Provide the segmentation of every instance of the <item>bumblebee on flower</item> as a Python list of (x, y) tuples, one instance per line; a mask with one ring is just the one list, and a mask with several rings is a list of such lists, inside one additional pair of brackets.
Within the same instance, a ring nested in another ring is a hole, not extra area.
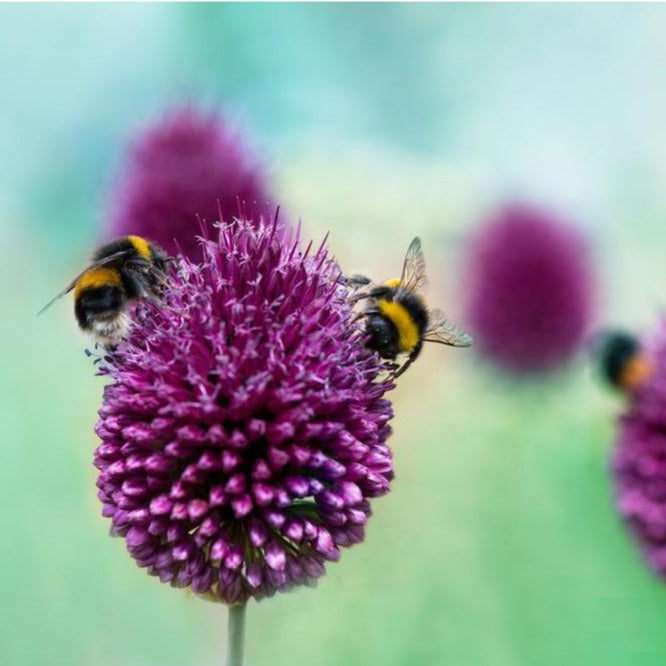
[(219, 228), (219, 240), (203, 242), (204, 261), (197, 265), (181, 257), (169, 277), (164, 308), (139, 301), (130, 332), (114, 353), (107, 356), (101, 371), (109, 377), (96, 431), (102, 440), (96, 454), (99, 496), (114, 533), (123, 537), (134, 560), (161, 580), (232, 604), (266, 596), (297, 584), (312, 583), (324, 573), (325, 562), (338, 560), (341, 548), (362, 541), (372, 499), (388, 492), (393, 474), (390, 451), (386, 444), (392, 410), (384, 395), (393, 385), (385, 378), (387, 363), (365, 348), (347, 288), (339, 282), (340, 269), (322, 247), (311, 256), (277, 234), (275, 225), (255, 220), (238, 220)]
[(364, 311), (369, 348), (377, 351), (383, 359), (395, 360), (399, 355), (407, 355), (406, 361), (392, 374), (394, 379), (402, 375), (419, 355), (424, 342), (433, 342), (455, 347), (469, 347), (472, 343), (472, 338), (456, 324), (450, 321), (442, 310), (429, 308), (426, 304), (422, 292), (426, 284), (425, 263), (420, 240), (417, 236), (411, 242), (404, 261), (400, 278), (392, 278), (382, 284), (372, 285), (370, 279), (359, 274), (344, 279), (345, 283), (361, 289), (360, 293), (353, 296), (352, 301), (370, 300), (370, 304)]

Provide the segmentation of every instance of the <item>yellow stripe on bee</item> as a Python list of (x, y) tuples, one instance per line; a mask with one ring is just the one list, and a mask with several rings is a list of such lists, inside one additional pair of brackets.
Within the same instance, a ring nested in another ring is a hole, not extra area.
[(143, 238), (138, 236), (130, 235), (126, 237), (134, 247), (141, 258), (148, 260), (152, 260), (152, 254), (149, 243)]
[(386, 280), (385, 285), (389, 287), (394, 289), (400, 286), (400, 278), (391, 278), (393, 279)]
[(76, 283), (74, 291), (74, 300), (78, 299), (82, 291), (86, 289), (108, 286), (121, 286), (121, 278), (118, 271), (111, 268), (99, 267), (86, 272), (82, 275)]
[(391, 321), (397, 329), (398, 335), (398, 345), (400, 352), (408, 352), (412, 351), (419, 341), (419, 330), (412, 317), (406, 308), (398, 302), (380, 299), (377, 302), (377, 306), (381, 313)]

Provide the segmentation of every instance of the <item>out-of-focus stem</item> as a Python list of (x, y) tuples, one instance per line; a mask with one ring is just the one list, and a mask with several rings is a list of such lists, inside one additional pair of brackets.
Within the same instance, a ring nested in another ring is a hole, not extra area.
[(228, 649), (226, 666), (242, 666), (244, 654), (244, 637), (245, 617), (246, 603), (233, 605), (229, 607), (228, 623)]

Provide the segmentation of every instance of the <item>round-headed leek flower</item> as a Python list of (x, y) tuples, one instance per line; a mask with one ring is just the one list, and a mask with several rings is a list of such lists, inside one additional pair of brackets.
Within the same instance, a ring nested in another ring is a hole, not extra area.
[(218, 240), (203, 240), (203, 263), (195, 263), (181, 257), (171, 275), (163, 306), (138, 303), (130, 336), (104, 359), (101, 372), (109, 377), (96, 430), (102, 441), (95, 455), (103, 514), (112, 520), (112, 533), (123, 537), (134, 561), (160, 580), (230, 604), (263, 597), (297, 584), (311, 584), (324, 573), (324, 563), (339, 559), (340, 547), (362, 542), (371, 499), (387, 492), (393, 475), (390, 449), (386, 446), (392, 409), (384, 395), (393, 385), (385, 379), (386, 364), (366, 348), (363, 330), (356, 320), (336, 262), (327, 256), (324, 244), (314, 253), (276, 232), (276, 223), (241, 219), (220, 227)]
[(512, 204), (504, 207), (477, 230), (469, 239), (464, 273), (467, 322), (482, 354), (506, 371), (514, 373), (536, 373), (557, 368), (572, 356), (584, 339), (593, 314), (594, 302), (593, 274), (585, 242), (575, 229), (563, 223), (551, 213), (526, 204)]
[(650, 370), (628, 396), (627, 406), (618, 423), (618, 432), (612, 467), (614, 476), (618, 509), (621, 515), (640, 544), (647, 564), (662, 578), (666, 578), (666, 319), (662, 321), (656, 335), (642, 346), (641, 356), (647, 359)]
[(204, 112), (193, 107), (183, 107), (171, 111), (136, 136), (129, 149), (125, 163), (119, 173), (109, 200), (110, 217), (106, 233), (110, 237), (132, 234), (150, 238), (174, 256), (179, 251), (192, 260), (199, 261), (203, 254), (196, 238), (200, 230), (197, 217), (209, 221), (217, 218), (219, 202), (223, 220), (230, 221), (242, 211), (264, 211), (270, 198), (257, 160), (250, 156), (238, 133), (230, 128), (220, 114)]

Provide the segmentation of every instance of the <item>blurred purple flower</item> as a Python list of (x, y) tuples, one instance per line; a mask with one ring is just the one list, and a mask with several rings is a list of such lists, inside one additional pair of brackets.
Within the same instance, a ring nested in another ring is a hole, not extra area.
[(666, 578), (666, 320), (663, 320), (653, 340), (644, 347), (651, 362), (651, 374), (633, 394), (631, 401), (619, 422), (619, 433), (613, 460), (613, 470), (615, 479), (617, 502), (620, 513), (639, 542), (648, 565), (659, 575)]
[(220, 114), (205, 113), (190, 106), (173, 110), (137, 136), (131, 145), (126, 163), (121, 171), (110, 201), (110, 222), (107, 231), (108, 237), (132, 234), (148, 237), (174, 256), (179, 246), (185, 256), (194, 261), (201, 261), (202, 251), (196, 239), (199, 229), (197, 217), (210, 221), (217, 219), (219, 198), (223, 221), (230, 221), (241, 212), (265, 211), (270, 198), (267, 193), (263, 176), (255, 160), (250, 157), (239, 136), (229, 128)]
[(524, 204), (512, 204), (504, 207), (471, 237), (468, 247), (465, 271), (467, 322), (481, 352), (507, 371), (517, 373), (539, 372), (554, 369), (571, 357), (583, 340), (591, 320), (594, 307), (593, 276), (585, 243), (575, 229), (564, 224), (549, 212)]
[(384, 395), (393, 385), (377, 377), (387, 368), (376, 354), (368, 352), (345, 287), (338, 282), (340, 269), (322, 246), (311, 256), (276, 232), (275, 223), (242, 219), (220, 228), (218, 241), (205, 241), (202, 265), (181, 258), (172, 274), (164, 308), (138, 303), (133, 330), (116, 351), (107, 356), (101, 372), (109, 377), (96, 430), (102, 441), (96, 452), (99, 497), (114, 534), (124, 537), (132, 558), (163, 581), (230, 603), (267, 596), (296, 584), (311, 584), (324, 573), (324, 562), (338, 560), (340, 547), (362, 542), (371, 499), (387, 492), (393, 475), (390, 449), (386, 446), (392, 409)]

